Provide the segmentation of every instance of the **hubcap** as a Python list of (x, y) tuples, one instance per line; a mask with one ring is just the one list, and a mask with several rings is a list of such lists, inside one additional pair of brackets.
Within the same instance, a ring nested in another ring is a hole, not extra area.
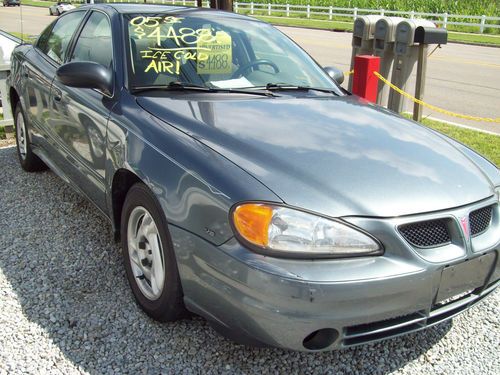
[(24, 118), (22, 112), (19, 112), (16, 119), (16, 125), (17, 139), (19, 150), (20, 155), (23, 160), (26, 158), (27, 149), (26, 128)]
[(162, 293), (165, 276), (165, 264), (163, 256), (162, 245), (158, 229), (150, 213), (143, 206), (137, 206), (131, 213), (128, 220), (127, 236), (129, 257), (132, 271), (136, 282), (143, 295), (150, 300), (155, 300), (159, 298)]

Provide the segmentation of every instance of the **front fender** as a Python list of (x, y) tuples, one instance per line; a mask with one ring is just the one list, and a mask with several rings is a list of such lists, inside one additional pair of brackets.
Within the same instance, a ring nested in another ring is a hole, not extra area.
[(263, 200), (281, 202), (279, 198), (261, 183), (237, 166), (205, 145), (186, 134), (151, 115), (138, 106), (130, 95), (123, 95), (123, 99), (112, 111), (108, 125), (108, 137), (107, 186), (111, 192), (112, 180), (115, 171), (121, 168), (127, 169), (136, 175), (153, 191), (161, 205), (170, 224), (177, 226), (201, 237), (215, 245), (221, 245), (233, 236), (228, 214), (231, 206), (237, 202), (245, 200)]

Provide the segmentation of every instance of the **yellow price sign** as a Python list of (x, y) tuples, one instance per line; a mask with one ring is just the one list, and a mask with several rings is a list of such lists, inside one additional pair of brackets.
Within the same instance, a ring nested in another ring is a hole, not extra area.
[(199, 40), (197, 44), (198, 55), (197, 62), (197, 74), (226, 74), (232, 72), (232, 43), (231, 36), (227, 33), (223, 31), (218, 31), (213, 41), (209, 41)]

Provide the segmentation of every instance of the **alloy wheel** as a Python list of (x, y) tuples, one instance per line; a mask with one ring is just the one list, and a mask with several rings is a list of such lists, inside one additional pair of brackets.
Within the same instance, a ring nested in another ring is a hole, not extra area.
[(130, 263), (133, 275), (138, 286), (143, 295), (150, 300), (157, 300), (162, 294), (165, 277), (165, 263), (160, 235), (156, 224), (151, 214), (142, 205), (134, 208), (129, 217), (127, 229), (127, 240)]
[(22, 161), (26, 159), (27, 149), (27, 139), (26, 126), (24, 118), (22, 111), (18, 113), (16, 120), (16, 124), (17, 140), (19, 149), (19, 153), (21, 157)]

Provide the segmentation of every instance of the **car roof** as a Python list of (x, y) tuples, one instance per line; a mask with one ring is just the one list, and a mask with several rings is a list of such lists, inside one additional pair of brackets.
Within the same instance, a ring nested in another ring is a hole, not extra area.
[(89, 8), (107, 10), (111, 8), (117, 12), (122, 14), (139, 13), (174, 13), (178, 14), (187, 13), (196, 13), (196, 15), (212, 15), (217, 14), (218, 17), (236, 18), (261, 22), (260, 20), (231, 12), (223, 11), (210, 8), (201, 8), (181, 6), (146, 4), (111, 3), (102, 3), (98, 4), (88, 4), (79, 8), (82, 9)]
[(194, 8), (182, 6), (157, 5), (151, 4), (137, 4), (115, 3), (103, 3), (99, 4), (90, 4), (86, 6), (97, 8), (112, 8), (119, 13), (125, 13), (158, 12), (169, 12), (180, 11)]

